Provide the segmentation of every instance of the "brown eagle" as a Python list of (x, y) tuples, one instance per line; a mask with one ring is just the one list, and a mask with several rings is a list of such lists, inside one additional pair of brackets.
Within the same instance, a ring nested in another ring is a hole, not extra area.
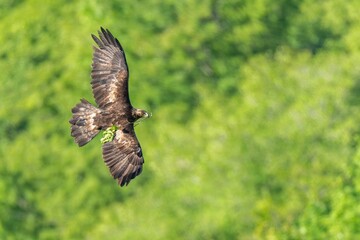
[(141, 173), (144, 161), (141, 147), (134, 131), (134, 124), (138, 119), (150, 117), (150, 114), (143, 110), (134, 108), (131, 104), (129, 97), (128, 86), (129, 73), (124, 51), (119, 41), (107, 30), (102, 28), (98, 31), (99, 37), (92, 35), (92, 37), (98, 46), (94, 48), (91, 77), (92, 79), (91, 83), (93, 95), (97, 104), (97, 108), (83, 98), (72, 110), (72, 117), (69, 122), (71, 125), (71, 135), (80, 147), (85, 145), (97, 135), (100, 131), (104, 130), (104, 135), (101, 139), (103, 152), (103, 158), (113, 177), (118, 180), (120, 186), (128, 185), (131, 180)]

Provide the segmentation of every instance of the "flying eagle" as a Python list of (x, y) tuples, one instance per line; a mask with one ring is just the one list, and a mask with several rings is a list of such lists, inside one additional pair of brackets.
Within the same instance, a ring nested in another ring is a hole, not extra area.
[(142, 168), (144, 161), (141, 147), (134, 130), (134, 124), (137, 120), (150, 117), (150, 114), (144, 110), (138, 109), (132, 106), (129, 98), (128, 85), (129, 72), (124, 51), (119, 41), (107, 30), (102, 28), (98, 31), (99, 37), (91, 35), (98, 47), (94, 47), (91, 76), (92, 80), (91, 83), (93, 95), (97, 104), (97, 108), (83, 98), (72, 110), (72, 118), (68, 121), (71, 125), (71, 135), (80, 147), (85, 145), (97, 135), (100, 131), (104, 130), (104, 135), (101, 141), (103, 143), (102, 150), (103, 158), (112, 175), (118, 182), (120, 186), (128, 185), (130, 181), (142, 172)]

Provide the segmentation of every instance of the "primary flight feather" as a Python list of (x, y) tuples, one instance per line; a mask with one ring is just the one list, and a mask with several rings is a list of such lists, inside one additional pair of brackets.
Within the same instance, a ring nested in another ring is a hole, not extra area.
[(98, 47), (94, 47), (91, 77), (92, 78), (91, 85), (97, 108), (83, 98), (72, 110), (72, 117), (69, 121), (71, 125), (71, 135), (80, 147), (85, 145), (97, 135), (100, 131), (104, 130), (104, 137), (101, 139), (103, 152), (103, 158), (112, 175), (118, 182), (120, 186), (128, 185), (131, 180), (141, 173), (144, 160), (141, 147), (134, 130), (134, 124), (138, 119), (150, 117), (150, 114), (143, 110), (132, 107), (129, 97), (128, 86), (129, 73), (124, 50), (118, 40), (111, 34), (109, 30), (101, 28), (98, 32), (99, 37), (91, 35)]

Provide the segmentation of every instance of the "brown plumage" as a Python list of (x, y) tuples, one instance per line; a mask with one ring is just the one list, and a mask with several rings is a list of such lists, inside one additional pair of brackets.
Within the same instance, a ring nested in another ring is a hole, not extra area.
[(131, 180), (141, 173), (144, 161), (141, 147), (134, 132), (134, 123), (141, 118), (145, 118), (150, 116), (146, 111), (132, 107), (129, 97), (128, 88), (128, 83), (129, 73), (124, 51), (118, 40), (111, 34), (109, 30), (102, 29), (98, 32), (99, 38), (93, 35), (91, 36), (99, 47), (94, 47), (93, 59), (91, 77), (92, 79), (91, 84), (94, 97), (98, 107), (92, 105), (83, 98), (72, 110), (72, 119), (70, 119), (71, 129), (71, 134), (80, 147), (85, 145), (97, 135), (101, 130), (105, 130), (112, 127), (116, 127), (115, 135), (112, 140), (103, 144), (103, 158), (113, 177), (118, 180), (120, 186), (128, 185)]

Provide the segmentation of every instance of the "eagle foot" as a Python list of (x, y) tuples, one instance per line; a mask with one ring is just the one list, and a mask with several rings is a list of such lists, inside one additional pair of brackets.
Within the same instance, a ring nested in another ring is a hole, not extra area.
[(115, 135), (115, 133), (117, 129), (117, 127), (115, 126), (113, 126), (108, 128), (103, 132), (103, 136), (100, 140), (100, 142), (104, 144), (113, 140)]

